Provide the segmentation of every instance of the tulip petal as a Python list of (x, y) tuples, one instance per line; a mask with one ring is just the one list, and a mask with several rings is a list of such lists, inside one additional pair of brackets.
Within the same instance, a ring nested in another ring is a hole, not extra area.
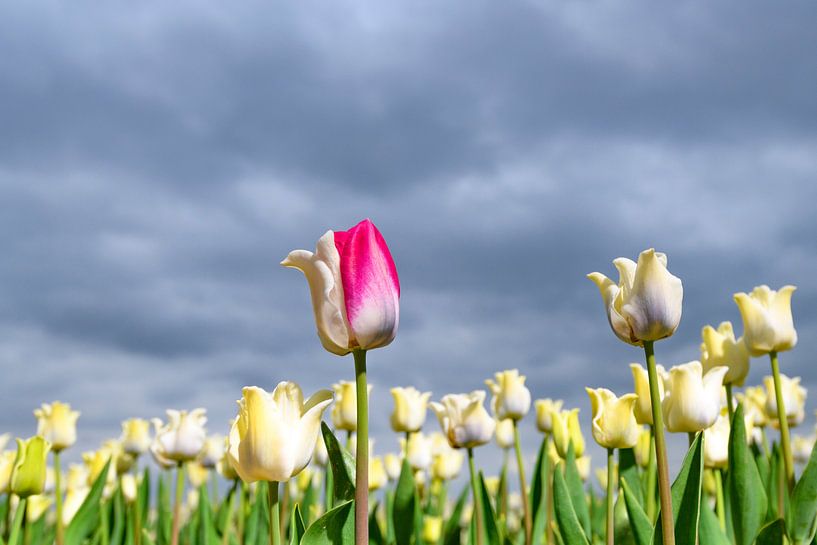
[(340, 276), (342, 280), (346, 314), (353, 338), (359, 348), (368, 349), (381, 347), (389, 344), (395, 337), (399, 321), (399, 302), (400, 288), (396, 268), (389, 250), (384, 239), (372, 222), (366, 219), (347, 231), (334, 232), (334, 242), (340, 257)]
[(627, 302), (622, 306), (621, 313), (627, 320), (635, 338), (648, 341), (660, 340), (673, 334), (677, 327), (681, 318), (683, 291), (681, 280), (671, 274), (653, 249), (649, 249), (640, 254), (633, 283), (632, 292), (623, 298)]

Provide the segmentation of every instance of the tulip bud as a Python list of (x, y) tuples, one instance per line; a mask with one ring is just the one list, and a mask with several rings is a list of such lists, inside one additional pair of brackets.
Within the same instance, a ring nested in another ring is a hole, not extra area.
[(635, 418), (633, 411), (637, 398), (636, 394), (627, 394), (619, 398), (610, 390), (603, 388), (594, 389), (585, 388), (590, 398), (592, 411), (592, 434), (595, 441), (602, 447), (607, 449), (622, 448), (633, 448), (637, 444), (640, 428)]
[(705, 373), (716, 366), (727, 366), (729, 370), (724, 379), (724, 383), (742, 386), (749, 371), (749, 352), (742, 336), (736, 341), (731, 322), (725, 321), (720, 324), (717, 330), (708, 325), (702, 329), (701, 360), (702, 366)]
[(762, 285), (754, 288), (750, 294), (742, 293), (736, 293), (733, 298), (737, 304), (743, 320), (745, 343), (751, 355), (757, 357), (773, 351), (778, 352), (789, 350), (797, 344), (797, 334), (794, 327), (791, 309), (791, 297), (797, 287), (789, 285), (785, 286), (778, 291), (771, 290), (768, 286)]
[(132, 503), (136, 500), (138, 492), (138, 483), (136, 477), (132, 474), (128, 473), (121, 476), (121, 488), (124, 498), (128, 503)]
[(143, 454), (149, 449), (151, 444), (150, 431), (150, 424), (147, 420), (136, 418), (132, 418), (122, 422), (122, 432), (120, 439), (123, 449), (127, 453), (138, 457)]
[(321, 467), (326, 467), (328, 460), (328, 452), (324, 440), (322, 433), (319, 433), (313, 454), (313, 461)]
[(407, 453), (406, 456), (412, 469), (416, 471), (427, 469), (431, 463), (432, 455), (432, 445), (430, 437), (425, 436), (421, 431), (410, 435), (408, 441), (401, 438), (401, 447), (403, 451)]
[(640, 467), (645, 468), (649, 465), (649, 459), (651, 451), (651, 434), (650, 430), (646, 428), (642, 428), (639, 433), (638, 441), (636, 446), (634, 449), (634, 453), (637, 463)]
[(517, 369), (495, 373), (495, 381), (489, 380), (484, 381), (493, 394), (492, 405), (493, 412), (500, 421), (509, 418), (513, 420), (521, 420), (529, 410), (531, 402), (531, 395), (525, 384), (526, 376), (520, 375)]
[(579, 409), (573, 409), (571, 410), (564, 410), (557, 412), (552, 412), (553, 432), (553, 436), (554, 444), (559, 455), (562, 459), (566, 458), (571, 443), (573, 444), (574, 452), (577, 459), (581, 457), (584, 452), (585, 446), (584, 438), (581, 431), (578, 417)]
[(591, 458), (588, 454), (588, 456), (584, 456), (576, 458), (576, 466), (580, 477), (583, 481), (587, 481), (589, 477), (591, 466)]
[(671, 432), (694, 432), (701, 431), (714, 424), (720, 414), (722, 406), (722, 400), (721, 395), (724, 377), (729, 368), (723, 366), (714, 368), (704, 376), (700, 362), (693, 361), (682, 365), (675, 366), (670, 370), (668, 382), (665, 386), (667, 390), (662, 405), (663, 415), (667, 430)]
[(209, 469), (196, 460), (184, 464), (184, 465), (189, 481), (193, 488), (197, 488), (206, 483), (209, 477)]
[(368, 470), (369, 474), (368, 479), (368, 486), (370, 493), (383, 487), (387, 484), (388, 480), (385, 470), (382, 457), (377, 456), (373, 456), (369, 458), (369, 466)]
[(332, 400), (332, 391), (320, 390), (304, 402), (301, 387), (293, 382), (280, 382), (271, 394), (258, 387), (244, 387), (242, 399), (238, 401), (239, 413), (231, 429), (228, 441), (228, 459), (244, 482), (265, 481), (285, 482), (296, 475), (309, 463), (319, 434), (322, 415)]
[(50, 443), (41, 436), (35, 436), (25, 440), (17, 438), (17, 453), (11, 475), (11, 492), (23, 498), (42, 493), (45, 487), (47, 460), (47, 456), (50, 449)]
[(106, 496), (110, 495), (107, 492), (111, 492), (116, 483), (116, 479), (115, 464), (116, 466), (115, 453), (103, 443), (103, 446), (97, 450), (83, 453), (82, 457), (86, 467), (86, 486), (92, 486), (101, 475), (105, 469), (106, 464), (110, 461), (110, 466), (105, 476), (106, 486)]
[[(753, 425), (757, 427), (765, 427), (768, 423), (766, 415), (766, 391), (764, 387), (760, 386), (746, 387), (744, 393), (736, 395), (737, 400), (743, 403), (746, 415), (753, 415)], [(777, 418), (776, 411), (774, 417)]]
[(431, 406), (438, 418), (440, 425), (452, 448), (472, 448), (489, 442), (496, 426), (495, 422), (484, 408), (485, 392), (478, 390), (467, 394), (449, 394), (443, 397), (440, 403), (431, 402)]
[(314, 253), (304, 250), (294, 250), (281, 262), (282, 266), (298, 269), (304, 273), (309, 285), (318, 335), (325, 349), (337, 355), (346, 355), (354, 349), (366, 350), (386, 346), (394, 339), (398, 328), (400, 287), (396, 268), (384, 239), (372, 222), (366, 219), (347, 231), (327, 231), (318, 241)]
[(167, 410), (168, 423), (164, 424), (158, 419), (153, 419), (155, 430), (155, 438), (151, 446), (151, 450), (156, 450), (156, 455), (175, 462), (183, 462), (192, 460), (197, 457), (203, 448), (206, 438), (205, 424), (207, 420), (206, 416), (206, 410), (201, 407), (188, 413), (187, 411)]
[(389, 480), (394, 481), (398, 480), (402, 470), (402, 461), (401, 457), (392, 453), (384, 455), (384, 465), (387, 476)]
[[(653, 420), (648, 371), (642, 366), (636, 363), (631, 363), (630, 366), (634, 381), (634, 390), (637, 397), (637, 401), (633, 411), (637, 422), (643, 425), (653, 425)], [(669, 376), (662, 365), (657, 365), (656, 370), (658, 378), (658, 383), (659, 399), (664, 400), (664, 385)]]
[[(605, 467), (595, 469), (595, 475), (597, 480), (602, 490), (606, 490), (608, 483), (608, 469), (606, 465)], [(613, 467), (614, 483), (618, 482), (618, 464), (614, 462)]]
[(683, 291), (681, 280), (668, 272), (666, 254), (649, 249), (640, 253), (637, 264), (626, 258), (618, 258), (612, 262), (619, 271), (619, 281), (617, 285), (603, 274), (596, 272), (589, 274), (588, 278), (596, 284), (601, 293), (609, 322), (614, 332), (622, 341), (635, 345), (642, 345), (644, 341), (655, 341), (671, 336), (677, 328), (681, 318)]
[(53, 501), (47, 494), (37, 494), (29, 497), (26, 506), (26, 519), (28, 524), (34, 524), (43, 516), (50, 507)]
[(10, 490), (11, 476), (17, 454), (13, 451), (5, 451), (0, 454), (0, 494), (7, 494)]
[(38, 428), (37, 435), (41, 436), (51, 443), (52, 447), (55, 452), (59, 452), (73, 445), (76, 441), (76, 423), (80, 415), (79, 411), (72, 411), (70, 405), (57, 401), (51, 404), (44, 403), (41, 408), (34, 411), (34, 414), (38, 422)]
[(547, 398), (545, 399), (537, 399), (534, 404), (535, 405), (537, 421), (536, 424), (540, 432), (549, 434), (552, 433), (552, 426), (551, 413), (560, 411), (563, 404), (563, 400), (554, 400)]
[[(331, 417), (333, 424), (336, 429), (348, 431), (352, 432), (356, 431), (357, 425), (356, 382), (342, 381), (332, 386), (335, 394), (335, 402), (332, 408)], [(367, 388), (367, 395), (371, 395), (372, 385), (368, 383)]]
[(506, 450), (514, 446), (514, 427), (513, 420), (507, 417), (506, 419), (497, 421), (496, 428), (496, 440), (497, 444), (501, 449)]
[[(802, 423), (805, 418), (805, 403), (807, 395), (807, 389), (800, 385), (801, 377), (790, 378), (782, 373), (780, 377), (782, 398), (785, 409), (787, 421), (790, 427), (794, 427)], [(779, 424), (775, 391), (773, 377), (767, 375), (763, 380), (767, 392), (765, 408), (766, 415), (773, 427), (779, 428)]]
[(703, 446), (705, 467), (711, 469), (721, 469), (727, 467), (728, 461), (728, 451), (730, 431), (730, 425), (727, 412), (723, 410), (713, 425), (704, 430), (704, 441)]
[(434, 479), (445, 481), (452, 480), (458, 476), (464, 462), (464, 457), (461, 451), (452, 448), (445, 437), (441, 433), (435, 432), (432, 436), (432, 449), (433, 457), (431, 469), (431, 474)]
[(215, 434), (208, 437), (205, 442), (204, 447), (200, 454), (198, 459), (202, 466), (209, 469), (213, 469), (224, 456), (225, 452), (225, 437), (219, 434)]
[(423, 518), (422, 537), (423, 542), (430, 545), (438, 543), (442, 532), (443, 521), (441, 517), (428, 515)]
[(225, 457), (220, 460), (217, 465), (216, 468), (219, 474), (225, 479), (229, 481), (234, 481), (240, 478), (239, 477), (238, 474), (229, 462), (225, 453)]
[(794, 435), (792, 439), (792, 450), (794, 461), (800, 464), (806, 464), (809, 460), (811, 456), (811, 453), (815, 445), (815, 436), (806, 437), (799, 435)]
[(412, 387), (405, 388), (399, 387), (390, 389), (394, 399), (395, 407), (390, 420), (392, 429), (398, 433), (411, 433), (419, 431), (425, 422), (428, 402), (431, 395), (430, 392), (421, 393), (416, 389)]

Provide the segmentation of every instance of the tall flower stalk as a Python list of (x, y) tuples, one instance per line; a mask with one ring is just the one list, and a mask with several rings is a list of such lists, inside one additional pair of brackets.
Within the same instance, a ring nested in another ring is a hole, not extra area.
[(368, 478), (369, 457), (368, 408), (368, 393), (366, 359), (366, 350), (355, 350), (353, 353), (355, 365), (356, 387), (357, 423), (356, 442), (356, 477), (355, 500), (355, 545), (368, 545), (368, 497), (369, 493)]
[(661, 513), (662, 532), (664, 545), (675, 545), (674, 529), (670, 482), (660, 395), (658, 388), (658, 377), (655, 360), (653, 341), (644, 341), (644, 348), (648, 372), (650, 388), (650, 396), (652, 407), (654, 439), (659, 493), (659, 502)]

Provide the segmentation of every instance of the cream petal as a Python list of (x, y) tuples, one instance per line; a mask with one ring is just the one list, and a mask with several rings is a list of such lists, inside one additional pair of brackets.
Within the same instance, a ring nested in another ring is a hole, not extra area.
[(681, 318), (682, 309), (683, 289), (680, 279), (672, 275), (657, 257), (654, 249), (649, 249), (640, 254), (631, 293), (624, 295), (621, 313), (631, 327), (634, 338), (644, 341), (655, 341), (671, 336), (677, 328)]

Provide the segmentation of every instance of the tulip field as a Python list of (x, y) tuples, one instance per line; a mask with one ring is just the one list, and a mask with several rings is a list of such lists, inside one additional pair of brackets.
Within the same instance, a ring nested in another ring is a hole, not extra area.
[[(797, 379), (780, 373), (781, 359), (798, 344), (790, 303), (795, 287), (760, 287), (733, 295), (743, 321), (740, 337), (730, 321), (703, 328), (699, 359), (666, 369), (655, 362), (662, 340), (673, 335), (682, 317), (683, 285), (669, 270), (666, 256), (649, 248), (636, 259), (614, 259), (618, 282), (597, 271), (587, 276), (598, 289), (612, 334), (633, 349), (633, 392), (613, 392), (599, 384), (586, 388), (593, 426), (585, 436), (578, 417), (580, 408), (529, 390), (517, 369), (502, 370), (485, 379), (485, 389), (434, 398), (408, 385), (391, 389), (390, 426), (401, 439), (401, 450), (378, 457), (371, 452), (368, 430), (370, 408), (367, 359), (395, 340), (398, 332), (400, 288), (397, 270), (385, 240), (367, 219), (346, 231), (326, 231), (313, 251), (294, 250), (281, 264), (301, 271), (307, 280), (318, 337), (329, 358), (348, 357), (348, 380), (311, 393), (284, 379), (270, 392), (252, 385), (236, 393), (239, 407), (226, 437), (208, 433), (205, 409), (168, 410), (164, 419), (124, 421), (120, 436), (83, 455), (83, 463), (62, 467), (60, 456), (76, 444), (80, 415), (64, 402), (47, 403), (35, 411), (37, 432), (27, 438), (0, 437), (0, 545), (584, 545), (607, 544), (749, 545), (812, 544), (817, 532), (817, 458), (813, 454), (815, 437), (792, 432), (805, 418), (806, 392)], [(474, 449), (500, 448), (506, 455), (499, 475), (488, 474), (474, 463)], [(666, 435), (682, 433), (689, 447), (677, 472), (669, 473)], [(534, 462), (522, 455), (519, 433), (538, 433), (540, 446)], [(750, 364), (769, 369), (762, 385), (745, 385)], [(593, 439), (608, 455), (593, 468), (585, 449)]]

